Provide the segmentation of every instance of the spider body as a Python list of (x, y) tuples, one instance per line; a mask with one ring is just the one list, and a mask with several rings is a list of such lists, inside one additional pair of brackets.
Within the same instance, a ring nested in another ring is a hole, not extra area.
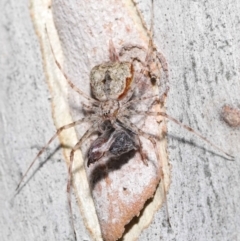
[[(118, 157), (132, 150), (139, 150), (143, 162), (147, 165), (147, 161), (143, 159), (142, 144), (141, 146), (139, 135), (143, 136), (151, 141), (156, 151), (156, 143), (153, 137), (143, 131), (130, 121), (131, 117), (134, 113), (134, 104), (139, 101), (149, 99), (154, 99), (151, 102), (155, 101), (157, 96), (140, 97), (136, 93), (141, 85), (141, 82), (146, 82), (150, 83), (149, 76), (145, 76), (145, 72), (152, 72), (148, 68), (149, 64), (144, 64), (144, 62), (136, 57), (130, 59), (130, 61), (120, 61), (112, 41), (110, 41), (109, 48), (109, 53), (110, 61), (93, 67), (90, 73), (90, 83), (92, 93), (95, 99), (88, 108), (94, 113), (88, 117), (88, 121), (95, 122), (92, 129), (88, 130), (78, 143), (74, 148), (81, 147), (81, 144), (85, 138), (95, 131), (100, 133), (99, 137), (90, 144), (87, 155), (88, 157), (87, 166), (99, 160), (104, 156), (108, 156), (110, 158)], [(142, 66), (139, 71), (135, 71), (136, 62), (140, 63)], [(131, 51), (130, 46), (127, 51)]]
[(90, 109), (95, 111), (103, 121), (109, 120), (113, 125), (116, 121), (118, 116), (121, 109), (121, 102), (120, 100), (124, 98), (128, 92), (131, 86), (131, 84), (134, 78), (134, 72), (132, 63), (126, 62), (115, 61), (115, 59), (111, 62), (107, 62), (103, 64), (93, 67), (90, 73), (90, 83), (93, 96), (100, 102), (94, 104), (96, 105)]

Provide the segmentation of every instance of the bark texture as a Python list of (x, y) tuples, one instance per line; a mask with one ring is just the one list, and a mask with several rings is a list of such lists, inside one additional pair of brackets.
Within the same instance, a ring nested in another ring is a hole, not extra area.
[[(171, 122), (168, 122), (168, 145), (169, 159), (172, 165), (171, 184), (167, 198), (168, 208), (172, 229), (170, 229), (166, 220), (166, 208), (164, 207), (156, 214), (150, 226), (143, 231), (138, 240), (143, 241), (157, 240), (200, 241), (240, 240), (240, 157), (240, 129), (229, 127), (220, 117), (222, 105), (240, 107), (240, 84), (239, 77), (240, 55), (240, 4), (238, 0), (209, 1), (160, 1), (155, 0), (154, 42), (167, 59), (170, 73), (170, 90), (167, 102), (167, 113), (202, 133), (205, 137), (236, 157), (234, 162), (228, 161), (214, 148), (206, 144), (197, 137)], [(39, 43), (31, 21), (28, 1), (1, 0), (0, 7), (2, 13), (0, 17), (0, 68), (1, 72), (0, 119), (1, 139), (0, 162), (0, 221), (2, 240), (6, 241), (39, 240), (73, 240), (67, 203), (66, 188), (67, 170), (61, 150), (54, 151), (58, 145), (57, 141), (48, 150), (29, 175), (24, 186), (16, 196), (14, 191), (23, 173), (37, 152), (47, 141), (55, 131), (51, 115), (51, 103), (43, 69)], [(80, 69), (87, 78), (87, 65), (93, 67), (96, 63), (89, 63), (86, 50), (89, 40), (82, 35), (83, 44), (79, 45), (71, 37), (72, 44), (64, 43), (64, 57), (74, 62), (79, 63), (76, 53), (84, 59)], [(58, 9), (65, 23), (81, 29), (81, 23), (75, 26), (74, 17), (76, 6), (80, 5), (87, 10), (87, 1), (68, 1), (71, 8), (70, 18), (65, 8)], [(92, 240), (85, 226), (75, 201), (73, 200), (73, 210), (77, 234), (80, 240)], [(149, 10), (150, 2), (140, 1), (136, 3), (148, 23), (150, 19)], [(99, 44), (106, 50), (106, 43), (99, 38)], [(105, 56), (96, 55), (96, 62)], [(65, 62), (71, 74), (71, 64)], [(58, 24), (58, 32), (65, 27)], [(77, 81), (78, 75), (72, 77)], [(54, 1), (60, 5), (65, 3)], [(68, 45), (73, 47), (68, 50)]]

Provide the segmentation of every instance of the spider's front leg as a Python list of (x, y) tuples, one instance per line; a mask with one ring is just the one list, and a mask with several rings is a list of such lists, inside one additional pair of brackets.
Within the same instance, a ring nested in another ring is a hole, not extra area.
[(47, 28), (45, 25), (45, 29), (47, 36), (47, 37), (49, 41), (50, 47), (55, 63), (60, 71), (61, 71), (62, 74), (65, 78), (69, 86), (75, 91), (82, 96), (91, 103), (98, 106), (99, 105), (99, 101), (98, 101), (94, 99), (89, 96), (76, 86), (73, 83), (67, 75), (65, 71), (64, 71), (62, 66), (61, 66), (54, 53), (52, 45), (50, 41), (49, 35), (48, 32)]
[(83, 102), (82, 104), (84, 112), (85, 111), (90, 112), (95, 114), (99, 114), (99, 108), (94, 106), (95, 105), (90, 104), (86, 104)]
[(141, 103), (141, 102), (149, 99), (153, 99), (152, 101), (153, 105), (156, 101), (159, 101), (159, 99), (158, 95), (150, 95), (152, 96), (148, 96), (138, 97), (137, 99), (137, 97), (132, 100), (130, 100), (130, 101), (121, 103), (122, 104), (121, 107), (121, 111), (124, 111), (125, 110), (130, 106), (135, 103)]
[(130, 44), (127, 44), (123, 45), (119, 52), (119, 56), (121, 57), (122, 61), (127, 61), (131, 62), (131, 60), (136, 58), (137, 57), (138, 57), (138, 61), (144, 63), (145, 58), (147, 50), (143, 46)]

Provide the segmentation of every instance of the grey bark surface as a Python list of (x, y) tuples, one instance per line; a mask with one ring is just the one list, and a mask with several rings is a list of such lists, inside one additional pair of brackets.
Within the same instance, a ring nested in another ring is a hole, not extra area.
[[(240, 108), (240, 84), (239, 77), (240, 55), (240, 20), (239, 16), (240, 6), (239, 1), (184, 1), (178, 2), (171, 0), (155, 3), (154, 42), (164, 54), (168, 61), (170, 74), (170, 90), (167, 101), (167, 113), (200, 132), (214, 143), (236, 157), (234, 162), (228, 161), (215, 149), (173, 123), (168, 122), (168, 146), (169, 158), (172, 165), (172, 183), (167, 198), (169, 216), (172, 228), (167, 225), (165, 206), (156, 214), (152, 223), (139, 237), (139, 241), (162, 240), (175, 240), (179, 241), (206, 240), (217, 241), (240, 240), (240, 161), (239, 154), (240, 129), (227, 126), (220, 117), (221, 107), (226, 103)], [(2, 13), (0, 17), (0, 68), (1, 72), (0, 121), (1, 130), (0, 199), (0, 223), (2, 240), (73, 240), (66, 192), (67, 168), (60, 150), (54, 151), (58, 146), (57, 140), (39, 160), (27, 178), (24, 186), (16, 196), (15, 189), (22, 175), (37, 152), (48, 140), (55, 131), (51, 115), (51, 104), (42, 64), (40, 48), (31, 20), (27, 1), (1, 0), (0, 7)], [(74, 215), (77, 234), (80, 240), (91, 240), (83, 222), (75, 200), (73, 200)], [(139, 2), (138, 6), (142, 11), (144, 16), (149, 19), (149, 12), (145, 11), (147, 2)], [(71, 53), (65, 53), (69, 58)]]

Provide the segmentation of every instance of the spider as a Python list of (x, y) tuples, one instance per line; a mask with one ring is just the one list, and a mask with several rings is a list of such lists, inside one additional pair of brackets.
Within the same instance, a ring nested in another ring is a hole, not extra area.
[[(131, 61), (120, 61), (119, 56), (124, 55), (124, 51), (129, 51), (133, 49), (139, 49), (145, 52), (144, 48), (140, 46), (124, 46), (118, 55), (112, 41), (109, 41), (109, 55), (110, 61), (96, 66), (90, 71), (90, 80), (91, 88), (94, 98), (87, 95), (71, 82), (59, 63), (54, 54), (51, 44), (50, 47), (56, 64), (64, 76), (71, 88), (85, 98), (89, 103), (82, 106), (91, 110), (91, 113), (83, 118), (61, 127), (57, 131), (42, 149), (38, 153), (21, 179), (16, 189), (18, 189), (28, 172), (35, 162), (57, 136), (64, 130), (81, 124), (85, 122), (89, 122), (93, 123), (92, 127), (85, 132), (77, 143), (72, 149), (70, 155), (70, 163), (68, 169), (68, 178), (67, 187), (69, 207), (72, 215), (71, 199), (70, 195), (72, 179), (72, 168), (74, 157), (74, 152), (79, 149), (85, 140), (95, 132), (102, 133), (91, 145), (88, 152), (88, 166), (97, 161), (106, 154), (112, 157), (118, 157), (133, 150), (140, 152), (141, 158), (145, 165), (148, 165), (146, 156), (142, 150), (142, 144), (139, 136), (142, 136), (150, 141), (154, 147), (157, 159), (160, 160), (158, 152), (155, 138), (151, 135), (143, 131), (128, 118), (134, 114), (141, 115), (152, 114), (151, 112), (137, 111), (132, 108), (135, 103), (150, 100), (150, 106), (160, 99), (157, 95), (143, 95), (139, 98), (139, 93), (144, 91), (144, 82), (146, 79), (154, 79), (156, 82), (160, 77), (160, 72), (159, 67), (164, 58), (156, 56), (158, 63), (153, 63), (152, 54), (148, 49), (144, 63), (139, 57), (133, 57)], [(165, 67), (165, 74), (168, 75), (167, 68)], [(136, 96), (136, 90), (139, 91), (138, 96)], [(136, 85), (140, 84), (140, 88)], [(47, 36), (49, 37), (46, 29)]]
[[(156, 159), (160, 160), (159, 154), (157, 150), (157, 145), (156, 138), (152, 135), (145, 132), (134, 123), (132, 122), (131, 117), (137, 115), (145, 117), (150, 116), (156, 117), (161, 116), (166, 118), (181, 126), (189, 131), (194, 133), (206, 142), (213, 146), (225, 154), (229, 156), (229, 154), (225, 152), (190, 127), (183, 124), (174, 118), (163, 112), (155, 112), (147, 110), (138, 110), (132, 107), (139, 102), (146, 102), (148, 109), (157, 102), (162, 102), (168, 91), (168, 70), (167, 63), (163, 55), (158, 52), (152, 42), (152, 36), (151, 34), (147, 51), (141, 46), (124, 45), (118, 54), (112, 41), (109, 42), (109, 57), (110, 61), (96, 66), (90, 71), (90, 83), (92, 92), (94, 97), (90, 97), (72, 83), (55, 57), (51, 44), (50, 47), (56, 64), (72, 89), (85, 98), (88, 103), (82, 106), (92, 111), (88, 115), (71, 123), (60, 127), (47, 143), (38, 153), (21, 179), (17, 187), (17, 190), (30, 169), (39, 157), (59, 134), (64, 130), (81, 124), (85, 122), (92, 122), (92, 127), (86, 131), (72, 149), (70, 155), (70, 163), (68, 169), (68, 178), (67, 187), (69, 208), (72, 216), (71, 198), (70, 194), (72, 179), (72, 168), (75, 151), (81, 148), (84, 141), (97, 131), (100, 134), (98, 138), (92, 142), (88, 151), (88, 159), (87, 166), (98, 161), (105, 155), (117, 158), (122, 155), (133, 150), (140, 153), (141, 159), (147, 167), (148, 161), (143, 149), (140, 137), (143, 137), (151, 142), (155, 150)], [(166, 80), (166, 85), (162, 92), (156, 95), (146, 95), (145, 87), (149, 88), (150, 83), (155, 84), (159, 87), (163, 78)], [(140, 51), (145, 54), (145, 59), (135, 55), (135, 51)], [(132, 53), (130, 60), (123, 60), (126, 52)], [(76, 239), (75, 229), (73, 227), (75, 238)], [(164, 177), (161, 172), (161, 179)], [(164, 74), (162, 79), (162, 69)], [(72, 226), (74, 226), (72, 217)]]
[[(85, 132), (77, 143), (72, 149), (70, 155), (70, 163), (68, 169), (68, 173), (67, 192), (70, 193), (72, 178), (72, 166), (74, 158), (74, 152), (79, 149), (84, 141), (93, 133), (97, 131), (102, 134), (91, 144), (88, 153), (88, 166), (99, 160), (106, 153), (114, 157), (118, 157), (127, 152), (134, 150), (140, 152), (141, 158), (145, 165), (148, 165), (146, 156), (142, 150), (142, 145), (139, 136), (146, 138), (151, 142), (155, 150), (156, 159), (160, 160), (157, 149), (155, 137), (143, 131), (128, 118), (134, 115), (149, 116), (163, 116), (197, 135), (205, 141), (223, 152), (221, 149), (196, 132), (190, 127), (183, 124), (177, 120), (163, 112), (142, 111), (131, 108), (135, 103), (150, 100), (149, 106), (152, 106), (156, 101), (161, 102), (164, 96), (152, 95), (141, 95), (141, 97), (135, 95), (136, 90), (144, 92), (144, 87), (140, 86), (148, 79), (159, 82), (161, 65), (168, 78), (167, 66), (164, 57), (158, 53), (156, 54), (154, 49), (151, 41), (149, 41), (149, 48), (146, 55), (145, 62), (137, 57), (133, 57), (131, 62), (123, 61), (119, 61), (119, 56), (125, 52), (135, 48), (145, 51), (141, 46), (124, 46), (118, 55), (112, 41), (109, 42), (109, 55), (110, 61), (96, 66), (91, 70), (90, 77), (91, 90), (95, 98), (90, 97), (74, 85), (69, 79), (54, 55), (51, 43), (50, 45), (56, 64), (65, 77), (70, 87), (86, 99), (90, 104), (83, 104), (84, 107), (90, 109), (92, 113), (83, 118), (61, 127), (57, 131), (42, 149), (38, 153), (21, 179), (17, 187), (17, 190), (30, 169), (38, 158), (58, 135), (64, 130), (86, 122), (93, 123), (92, 127)], [(68, 200), (71, 214), (72, 212), (70, 194), (68, 196)], [(168, 88), (166, 88), (163, 95), (167, 94)], [(141, 88), (137, 87), (138, 83)]]

